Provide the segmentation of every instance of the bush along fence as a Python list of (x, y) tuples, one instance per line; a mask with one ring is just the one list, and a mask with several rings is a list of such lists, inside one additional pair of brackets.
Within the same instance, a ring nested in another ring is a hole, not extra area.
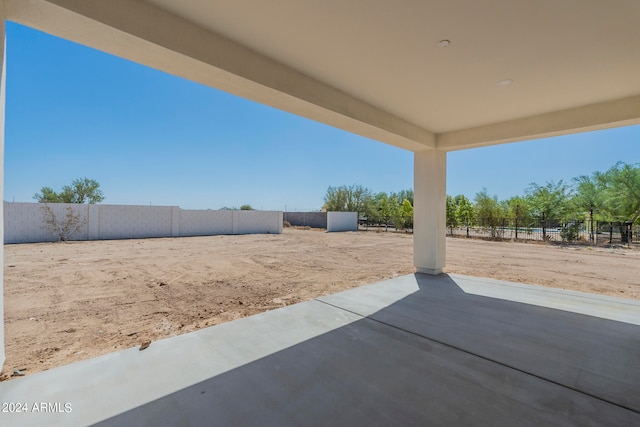
[(447, 228), (447, 235), (459, 237), (498, 239), (561, 242), (575, 242), (593, 245), (640, 245), (640, 226), (622, 222), (605, 222), (578, 220), (567, 221), (555, 220), (537, 221), (525, 223), (521, 220), (513, 218), (504, 218), (496, 221), (488, 218), (483, 218), (475, 221), (474, 225), (458, 225)]

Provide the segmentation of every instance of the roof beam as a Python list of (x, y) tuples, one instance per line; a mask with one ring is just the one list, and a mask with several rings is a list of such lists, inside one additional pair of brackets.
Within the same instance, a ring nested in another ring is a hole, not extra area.
[(419, 151), (435, 147), (435, 135), (424, 129), (247, 48), (224, 37), (147, 3), (136, 0), (0, 0), (0, 6), (5, 8), (8, 19), (60, 37), (218, 89), (408, 150)]
[(543, 114), (464, 130), (450, 132), (437, 135), (437, 148), (446, 151), (450, 151), (549, 137), (630, 125), (640, 124), (640, 95), (626, 98)]

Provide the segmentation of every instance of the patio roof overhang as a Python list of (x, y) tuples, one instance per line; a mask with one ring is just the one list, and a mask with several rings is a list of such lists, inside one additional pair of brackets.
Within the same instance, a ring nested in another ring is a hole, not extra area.
[[(0, 4), (7, 19), (232, 93), (412, 151), (434, 148), (447, 151), (640, 123), (640, 30), (640, 4), (634, 0), (560, 0), (471, 2), (462, 0), (442, 0), (389, 2), (385, 0), (301, 2), (295, 0), (212, 2), (204, 0), (109, 0), (2, 0)], [(449, 40), (447, 47), (438, 47), (441, 40)]]

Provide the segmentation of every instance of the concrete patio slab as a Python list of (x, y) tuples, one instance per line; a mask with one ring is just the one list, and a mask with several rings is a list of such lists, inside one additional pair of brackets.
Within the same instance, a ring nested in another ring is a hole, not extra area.
[[(89, 425), (188, 387), (205, 379), (216, 376), (360, 319), (361, 317), (315, 301), (310, 301), (282, 309), (264, 313), (191, 333), (154, 342), (145, 351), (139, 351), (137, 347), (60, 367), (4, 383), (0, 383), (0, 402), (27, 402), (28, 413), (2, 413), (0, 419), (8, 421), (8, 425), (49, 426)], [(71, 403), (71, 411), (34, 412), (32, 406), (42, 402)]]
[[(640, 305), (632, 301), (454, 275), (429, 276), (417, 274), (382, 282), (153, 343), (147, 350), (130, 349), (0, 384), (0, 403), (27, 403), (27, 412), (0, 413), (1, 425), (263, 425), (426, 425), (640, 425)], [(33, 412), (33, 405), (48, 404), (46, 412)]]
[(599, 295), (575, 291), (516, 283), (491, 279), (486, 279), (453, 274), (449, 275), (465, 293), (478, 295), (562, 310), (611, 320), (640, 325), (640, 301), (636, 300)]
[[(382, 307), (376, 287), (385, 287), (385, 282), (364, 288), (356, 295), (352, 290), (318, 299), (332, 305), (466, 352), (631, 409), (640, 413), (640, 305), (638, 301), (582, 293), (451, 274), (435, 276), (420, 275), (406, 276), (394, 282), (404, 289), (412, 289), (417, 285), (420, 290), (392, 304)], [(379, 301), (380, 309), (376, 311), (374, 301)]]

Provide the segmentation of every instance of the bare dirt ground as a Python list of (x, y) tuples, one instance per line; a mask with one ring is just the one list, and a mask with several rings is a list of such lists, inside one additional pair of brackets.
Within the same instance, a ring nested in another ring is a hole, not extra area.
[[(13, 371), (25, 369), (27, 374), (209, 326), (347, 289), (413, 272), (412, 259), (413, 241), (411, 235), (380, 232), (330, 233), (313, 230), (286, 229), (282, 235), (255, 235), (6, 245), (4, 278), (6, 361), (0, 380), (10, 379)], [(609, 249), (524, 243), (495, 242), (450, 238), (447, 242), (448, 272), (640, 299), (640, 251), (620, 248)]]

